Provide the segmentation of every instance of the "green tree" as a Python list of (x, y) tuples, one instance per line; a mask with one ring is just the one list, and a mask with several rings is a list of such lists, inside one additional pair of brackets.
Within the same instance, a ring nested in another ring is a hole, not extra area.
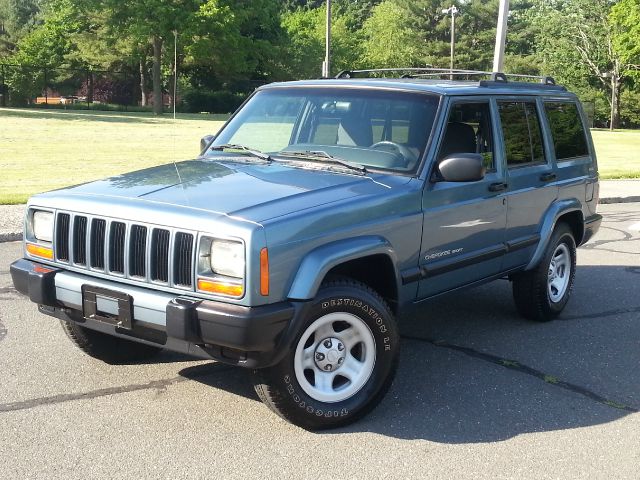
[[(283, 14), (282, 25), (289, 39), (289, 45), (287, 49), (287, 71), (292, 78), (316, 78), (320, 76), (322, 63), (325, 53), (325, 38), (326, 10), (324, 6), (316, 9), (300, 9)], [(349, 26), (354, 24), (353, 18), (346, 14), (332, 9), (332, 68), (334, 72), (347, 69), (352, 69), (361, 64), (361, 32), (352, 30)]]
[(0, 0), (0, 58), (7, 57), (15, 50), (17, 42), (34, 26), (41, 8), (42, 0)]
[(387, 0), (374, 7), (370, 17), (364, 22), (363, 29), (364, 42), (362, 47), (364, 64), (369, 68), (386, 68), (419, 66), (418, 43), (416, 42), (417, 34), (408, 24), (404, 10), (391, 0)]
[[(12, 93), (12, 97), (18, 103), (25, 103), (31, 98), (42, 94), (43, 85), (45, 89), (54, 74), (52, 67), (73, 67), (77, 65), (67, 63), (67, 56), (73, 49), (72, 35), (83, 28), (83, 22), (72, 0), (50, 0), (43, 8), (43, 22), (24, 36), (16, 45), (16, 52), (11, 58), (11, 62), (23, 66), (19, 69), (13, 69), (8, 76), (7, 83)], [(60, 77), (66, 73), (58, 73)]]
[[(162, 80), (163, 48), (166, 41), (171, 45), (174, 37), (174, 32), (181, 32), (185, 30), (191, 17), (201, 4), (202, 0), (84, 0), (93, 5), (94, 10), (108, 12), (105, 22), (108, 31), (111, 37), (126, 37), (133, 45), (145, 46), (140, 49), (145, 52), (146, 46), (150, 45), (153, 53), (152, 77), (153, 91), (153, 109), (155, 114), (160, 115), (163, 107)], [(214, 0), (210, 0), (206, 3), (218, 3)]]
[(585, 99), (590, 99), (595, 102), (598, 97), (606, 99), (610, 108), (610, 129), (618, 128), (620, 118), (620, 94), (630, 73), (619, 53), (614, 47), (614, 32), (609, 20), (609, 14), (613, 3), (608, 0), (567, 0), (551, 2), (547, 0), (536, 0), (535, 8), (536, 12), (534, 20), (538, 28), (537, 47), (542, 63), (543, 70), (550, 71), (563, 83), (571, 86)]
[(451, 16), (442, 12), (454, 4), (460, 12), (456, 15), (455, 35), (456, 47), (454, 59), (454, 68), (485, 70), (490, 70), (492, 64), (498, 6), (498, 0), (470, 0), (466, 1), (454, 0), (392, 0), (403, 12), (399, 15), (406, 20), (406, 25), (413, 33), (412, 46), (421, 65), (429, 64), (435, 67), (447, 67), (450, 63)]
[(637, 79), (640, 77), (640, 0), (620, 0), (611, 10), (609, 19), (612, 27), (613, 45), (615, 51), (629, 74)]

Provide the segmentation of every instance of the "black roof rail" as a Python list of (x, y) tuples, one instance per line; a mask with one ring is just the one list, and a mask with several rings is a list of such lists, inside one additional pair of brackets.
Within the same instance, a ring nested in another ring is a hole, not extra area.
[(349, 70), (344, 70), (338, 73), (335, 77), (337, 79), (344, 79), (353, 78), (355, 75), (365, 73), (378, 73), (401, 72), (405, 72), (400, 78), (409, 78), (406, 72), (419, 72), (432, 69), (430, 65), (425, 67), (390, 68), (369, 69)]
[[(396, 72), (400, 73), (399, 78), (419, 78), (440, 77), (449, 76), (450, 80), (456, 77), (489, 77), (489, 80), (480, 80), (481, 86), (489, 86), (489, 84), (506, 83), (512, 78), (517, 79), (515, 83), (524, 83), (517, 80), (537, 80), (541, 85), (550, 86), (557, 86), (553, 77), (522, 74), (511, 74), (500, 72), (493, 72), (459, 69), (435, 68), (431, 66), (426, 67), (388, 68), (372, 69), (344, 70), (337, 74), (335, 79), (348, 79), (353, 78), (360, 74), (383, 73), (391, 73)], [(531, 87), (531, 81), (525, 82)]]

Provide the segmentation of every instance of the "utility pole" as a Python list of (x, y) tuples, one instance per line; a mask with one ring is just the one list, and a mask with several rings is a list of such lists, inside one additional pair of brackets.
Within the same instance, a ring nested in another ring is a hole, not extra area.
[(459, 13), (459, 9), (454, 5), (450, 7), (442, 10), (442, 13), (451, 15), (451, 29), (450, 52), (450, 79), (453, 80), (454, 57), (455, 55), (455, 16)]
[(323, 78), (330, 78), (330, 63), (331, 57), (330, 53), (331, 47), (331, 0), (327, 0), (326, 5), (326, 50), (325, 59), (322, 66), (322, 74)]
[(500, 0), (499, 9), (494, 55), (493, 72), (502, 72), (504, 68), (504, 57), (507, 28), (507, 24), (509, 8), (509, 0)]

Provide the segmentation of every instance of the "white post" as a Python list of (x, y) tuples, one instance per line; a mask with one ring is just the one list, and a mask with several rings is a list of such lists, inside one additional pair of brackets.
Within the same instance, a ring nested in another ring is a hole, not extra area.
[(453, 5), (447, 9), (443, 9), (441, 13), (450, 14), (451, 16), (451, 21), (450, 44), (450, 79), (452, 80), (454, 79), (453, 72), (454, 65), (455, 47), (455, 15), (459, 13), (459, 9), (454, 5)]
[(509, 0), (500, 0), (498, 20), (497, 26), (496, 39), (494, 54), (493, 72), (502, 72), (504, 68), (504, 57), (507, 28), (507, 24), (509, 8)]
[(327, 0), (326, 11), (326, 52), (325, 59), (322, 66), (322, 76), (329, 79), (331, 70), (330, 67), (330, 61), (331, 39), (331, 0)]
[(177, 90), (177, 42), (178, 34), (177, 30), (174, 30), (174, 71), (173, 106), (173, 119), (176, 120), (176, 112)]

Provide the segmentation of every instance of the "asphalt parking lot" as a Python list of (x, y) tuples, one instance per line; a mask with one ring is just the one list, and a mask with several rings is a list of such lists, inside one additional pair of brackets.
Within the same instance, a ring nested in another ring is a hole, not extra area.
[(546, 324), (531, 323), (516, 316), (508, 281), (500, 281), (433, 301), (400, 322), (404, 338), (399, 373), (389, 395), (370, 416), (345, 429), (313, 434), (281, 421), (259, 402), (244, 370), (164, 352), (154, 363), (112, 367), (84, 355), (69, 342), (55, 320), (37, 313), (36, 307), (13, 290), (8, 265), (21, 254), (21, 243), (0, 243), (0, 479), (175, 478), (517, 478), (639, 478), (640, 463), (640, 203), (601, 205), (604, 221), (599, 235), (578, 252), (578, 270), (572, 299), (560, 319)]

